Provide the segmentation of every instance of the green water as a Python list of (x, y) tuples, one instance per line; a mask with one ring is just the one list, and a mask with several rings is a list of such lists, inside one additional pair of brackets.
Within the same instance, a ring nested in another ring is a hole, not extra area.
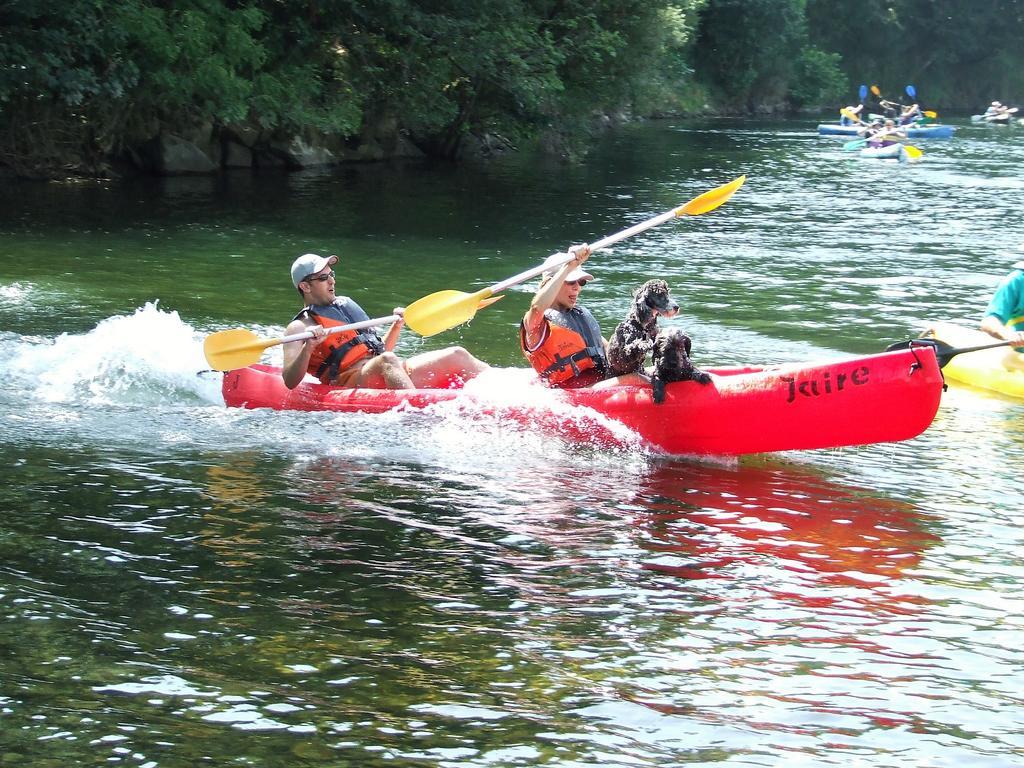
[[(862, 160), (816, 132), (814, 119), (798, 122), (657, 122), (609, 133), (580, 167), (518, 156), (481, 168), (413, 164), (354, 167), (327, 173), (7, 186), (0, 191), (0, 462), (0, 765), (518, 766), (813, 765), (1017, 765), (1024, 750), (1020, 721), (1022, 600), (1020, 467), (1024, 456), (1024, 403), (951, 386), (929, 431), (907, 443), (702, 463), (567, 444), (524, 427), (452, 411), (349, 415), (228, 411), (219, 400), (217, 377), (202, 374), (201, 341), (209, 332), (240, 326), (275, 336), (300, 307), (287, 270), (297, 253), (338, 253), (339, 287), (376, 317), (439, 289), (478, 290), (535, 265), (554, 251), (621, 230), (745, 173), (747, 184), (721, 210), (655, 228), (592, 258), (584, 299), (609, 333), (639, 282), (661, 276), (673, 286), (698, 364), (776, 363), (878, 351), (939, 319), (974, 325), (995, 283), (1021, 255), (1024, 133), (960, 124), (954, 140), (916, 142), (925, 159), (914, 165)], [(515, 330), (534, 287), (524, 284), (462, 328), (425, 340), (406, 331), (397, 350), (405, 355), (458, 342), (496, 366), (521, 366)]]

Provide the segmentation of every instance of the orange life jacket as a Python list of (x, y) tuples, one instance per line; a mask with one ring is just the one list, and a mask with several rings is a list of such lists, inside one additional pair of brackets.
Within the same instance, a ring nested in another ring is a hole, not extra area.
[[(344, 370), (366, 357), (379, 355), (385, 351), (383, 340), (371, 329), (342, 331), (329, 335), (316, 347), (310, 357), (307, 371), (325, 383), (330, 383)], [(309, 318), (327, 329), (368, 320), (368, 316), (360, 306), (347, 297), (338, 297), (331, 305), (307, 305), (294, 319)]]
[(548, 309), (544, 314), (547, 325), (543, 339), (536, 349), (530, 350), (527, 345), (525, 323), (520, 323), (520, 337), (521, 347), (532, 366), (545, 381), (552, 386), (565, 387), (586, 386), (606, 378), (607, 363), (603, 341), (598, 323), (589, 310), (582, 307), (575, 307), (568, 310)]

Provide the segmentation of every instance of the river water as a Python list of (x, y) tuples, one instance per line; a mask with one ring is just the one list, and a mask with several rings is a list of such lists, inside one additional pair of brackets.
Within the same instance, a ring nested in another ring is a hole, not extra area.
[[(959, 124), (954, 140), (914, 142), (925, 154), (917, 165), (865, 160), (841, 149), (843, 139), (817, 136), (814, 119), (797, 122), (657, 122), (604, 136), (587, 162), (573, 167), (522, 156), (478, 168), (415, 163), (315, 173), (112, 183), (10, 184), (0, 191), (0, 467), (0, 766), (499, 766), (1012, 766), (1024, 763), (1024, 573), (1020, 469), (1024, 464), (1024, 402), (950, 385), (932, 427), (906, 443), (711, 461), (577, 445), (482, 417), (416, 412), (366, 416), (227, 410), (200, 349), (207, 333), (238, 326), (276, 336), (299, 307), (287, 273), (293, 256), (308, 250), (340, 254), (339, 286), (376, 317), (443, 287), (473, 291), (527, 269), (566, 245), (611, 234), (746, 173), (746, 186), (716, 212), (663, 225), (592, 257), (585, 299), (608, 332), (625, 313), (630, 290), (651, 276), (668, 279), (684, 309), (670, 324), (688, 329), (698, 365), (793, 362), (878, 351), (940, 319), (975, 325), (996, 282), (1024, 252), (1024, 131)], [(533, 284), (514, 289), (463, 327), (426, 340), (404, 333), (403, 355), (458, 342), (497, 367), (521, 366), (515, 331)]]

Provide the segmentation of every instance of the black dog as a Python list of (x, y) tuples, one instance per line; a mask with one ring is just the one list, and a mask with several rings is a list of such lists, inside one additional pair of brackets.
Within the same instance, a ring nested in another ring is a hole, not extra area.
[(653, 357), (652, 393), (654, 402), (658, 404), (664, 402), (666, 383), (692, 380), (705, 385), (711, 383), (712, 378), (708, 373), (694, 368), (690, 360), (691, 338), (680, 329), (671, 328), (662, 331), (657, 335), (653, 347)]
[(667, 283), (662, 280), (650, 280), (638, 288), (633, 295), (633, 305), (625, 320), (616, 327), (610, 340), (608, 357), (610, 375), (615, 376), (631, 373), (642, 373), (644, 360), (653, 347), (658, 331), (657, 321), (659, 316), (671, 317), (678, 313), (679, 307), (672, 299)]

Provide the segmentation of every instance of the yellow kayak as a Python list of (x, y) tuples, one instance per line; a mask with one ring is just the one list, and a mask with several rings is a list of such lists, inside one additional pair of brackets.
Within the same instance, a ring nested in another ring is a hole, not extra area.
[[(946, 378), (973, 386), (1024, 399), (1024, 371), (1015, 371), (1005, 368), (1002, 361), (1006, 354), (1006, 347), (999, 347), (954, 355), (942, 369)], [(955, 348), (982, 346), (997, 341), (990, 336), (980, 331), (945, 322), (939, 322), (932, 325), (921, 335), (925, 338), (934, 338)]]

